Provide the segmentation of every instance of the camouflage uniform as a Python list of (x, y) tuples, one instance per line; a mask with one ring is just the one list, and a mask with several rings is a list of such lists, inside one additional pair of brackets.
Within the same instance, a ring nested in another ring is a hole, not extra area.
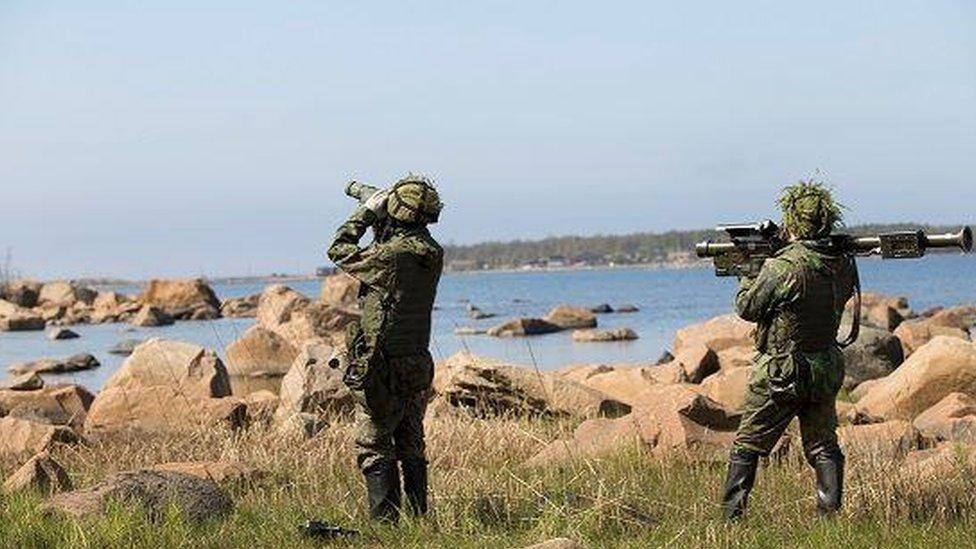
[[(373, 518), (395, 520), (399, 507), (399, 466), (403, 469), (404, 489), (412, 509), (420, 514), (426, 511), (426, 466), (423, 421), (433, 375), (433, 361), (429, 351), (431, 315), (443, 263), (443, 251), (423, 223), (380, 222), (372, 210), (360, 206), (339, 229), (327, 254), (338, 267), (361, 282), (360, 299), (362, 320), (351, 326), (347, 336), (349, 363), (344, 379), (357, 397), (357, 406), (355, 422), (357, 461), (367, 480)], [(370, 246), (361, 249), (358, 243), (371, 225), (378, 236)]]
[(796, 237), (810, 239), (794, 241), (765, 262), (757, 278), (742, 278), (735, 304), (737, 312), (743, 319), (756, 323), (756, 355), (742, 410), (743, 414), (730, 457), (729, 472), (723, 496), (723, 510), (727, 518), (736, 518), (742, 514), (754, 482), (759, 457), (768, 455), (794, 417), (798, 418), (806, 458), (817, 474), (817, 508), (826, 513), (840, 508), (844, 458), (837, 442), (836, 396), (844, 380), (844, 360), (836, 339), (846, 303), (853, 295), (858, 283), (853, 258), (830, 252), (826, 246), (831, 227), (839, 220), (839, 211), (824, 186), (803, 183), (786, 189), (781, 200), (787, 225)]

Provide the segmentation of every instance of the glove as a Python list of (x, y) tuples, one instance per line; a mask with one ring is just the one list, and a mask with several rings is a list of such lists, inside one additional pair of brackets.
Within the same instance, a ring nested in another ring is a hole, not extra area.
[(373, 213), (377, 220), (381, 220), (387, 215), (387, 199), (389, 194), (387, 190), (383, 190), (375, 193), (366, 200), (364, 204), (365, 208)]

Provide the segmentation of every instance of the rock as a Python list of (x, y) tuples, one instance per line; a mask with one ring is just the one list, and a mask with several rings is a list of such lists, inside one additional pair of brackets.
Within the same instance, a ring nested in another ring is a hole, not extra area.
[(126, 508), (144, 510), (152, 520), (160, 518), (171, 508), (177, 508), (183, 517), (194, 522), (201, 522), (220, 518), (230, 513), (233, 507), (233, 501), (214, 481), (181, 472), (153, 470), (149, 469), (117, 473), (108, 477), (102, 482), (89, 488), (55, 495), (43, 508), (46, 513), (59, 512), (75, 518), (81, 518), (104, 513), (111, 502), (118, 502)]
[(654, 376), (655, 367), (598, 364), (592, 365), (573, 366), (553, 372), (564, 379), (587, 386), (633, 407), (645, 400), (645, 396), (650, 389), (660, 383)]
[(568, 538), (555, 538), (540, 543), (525, 547), (524, 549), (584, 549), (586, 547)]
[(257, 310), (260, 298), (260, 294), (253, 294), (253, 295), (237, 298), (224, 299), (220, 310), (221, 316), (228, 318), (255, 318), (257, 315)]
[(657, 365), (662, 365), (670, 363), (674, 361), (675, 359), (674, 355), (670, 351), (666, 350), (662, 352), (662, 353), (658, 359), (655, 363)]
[(903, 456), (912, 451), (924, 447), (929, 443), (910, 422), (898, 420), (875, 424), (845, 426), (838, 429), (838, 437), (840, 444), (848, 455), (865, 457), (869, 456), (893, 458)]
[(593, 328), (597, 327), (597, 320), (594, 314), (588, 310), (583, 308), (562, 305), (555, 308), (546, 315), (543, 320), (557, 326), (561, 329), (570, 329)]
[(733, 347), (753, 347), (752, 334), (755, 326), (732, 315), (725, 315), (714, 318), (703, 323), (692, 325), (678, 330), (675, 336), (673, 346), (673, 354), (677, 357), (688, 348), (704, 346), (717, 353)]
[(35, 373), (31, 372), (17, 375), (0, 385), (0, 390), (28, 391), (40, 389), (44, 386), (43, 379)]
[(182, 280), (157, 280), (150, 281), (139, 297), (140, 303), (157, 307), (164, 313), (177, 319), (188, 319), (206, 317), (214, 318), (219, 317), (221, 303), (212, 289), (202, 279)]
[(0, 299), (7, 301), (19, 307), (30, 309), (37, 305), (39, 295), (42, 284), (36, 281), (24, 280), (14, 280), (0, 286)]
[(91, 322), (96, 323), (101, 323), (127, 321), (137, 312), (142, 308), (141, 304), (119, 293), (109, 291), (107, 292), (99, 292), (92, 305)]
[(468, 311), (468, 317), (473, 320), (482, 320), (494, 318), (498, 315), (496, 314), (483, 311), (480, 310)]
[(292, 315), (304, 309), (310, 304), (310, 300), (303, 295), (281, 284), (276, 284), (266, 287), (259, 297), (259, 303), (256, 315), (258, 323), (265, 328), (273, 330), (279, 326), (288, 322), (292, 319)]
[(716, 352), (702, 343), (694, 345), (683, 345), (675, 357), (675, 361), (680, 365), (684, 371), (685, 377), (690, 383), (699, 383), (708, 376), (720, 370), (720, 364), (718, 356)]
[(942, 309), (931, 315), (930, 319), (931, 323), (937, 326), (942, 326), (960, 329), (971, 334), (973, 327), (976, 326), (976, 305), (965, 305)]
[(47, 334), (48, 339), (53, 341), (62, 340), (76, 339), (80, 337), (80, 335), (73, 331), (66, 328), (60, 327), (54, 329)]
[(32, 390), (0, 390), (0, 408), (7, 410), (7, 416), (51, 425), (67, 426), (80, 431), (85, 421), (87, 413), (95, 397), (86, 388), (76, 385), (53, 385)]
[(966, 393), (951, 393), (943, 399), (917, 416), (912, 424), (925, 436), (940, 441), (958, 441), (972, 443), (976, 443), (976, 398)]
[(613, 313), (614, 309), (608, 304), (604, 303), (590, 308), (590, 312), (596, 314), (606, 314)]
[(553, 441), (527, 462), (528, 466), (548, 466), (582, 458), (591, 459), (603, 457), (628, 447), (639, 447), (657, 457), (680, 455), (702, 456), (712, 459), (725, 458), (740, 417), (685, 385), (660, 385), (653, 389), (654, 395), (645, 405), (635, 408), (631, 414), (617, 419), (593, 419), (583, 422), (575, 431), (572, 439)]
[(218, 484), (244, 484), (253, 482), (265, 476), (265, 472), (259, 469), (243, 463), (234, 461), (200, 461), (196, 462), (173, 462), (154, 465), (149, 469), (155, 471), (174, 472), (188, 475), (212, 481)]
[(602, 342), (629, 341), (638, 339), (637, 333), (633, 330), (629, 328), (616, 328), (618, 329), (600, 330), (575, 330), (572, 334), (573, 341), (580, 342)]
[(310, 439), (314, 437), (328, 426), (327, 421), (322, 417), (318, 415), (310, 413), (299, 413), (281, 418), (276, 424), (276, 432), (281, 436), (287, 439), (291, 439), (300, 441)]
[(723, 349), (717, 352), (720, 370), (725, 370), (752, 366), (757, 353), (753, 345), (737, 346)]
[(285, 376), (298, 354), (298, 350), (286, 340), (277, 334), (258, 325), (253, 325), (240, 338), (227, 346), (225, 353), (228, 373), (233, 376), (246, 376), (259, 371), (274, 376)]
[(953, 478), (971, 478), (972, 469), (976, 466), (976, 446), (965, 444), (945, 443), (934, 448), (914, 452), (908, 455), (899, 469), (891, 480), (910, 486), (938, 485), (946, 479)]
[(46, 283), (41, 287), (38, 297), (38, 303), (59, 306), (71, 307), (77, 302), (81, 302), (88, 305), (92, 304), (97, 296), (97, 292), (89, 288), (81, 287), (73, 282), (64, 281)]
[(116, 386), (102, 390), (91, 405), (83, 428), (88, 435), (99, 435), (111, 432), (128, 431), (153, 433), (158, 432), (190, 432), (203, 428), (221, 427), (236, 430), (245, 427), (247, 419), (247, 405), (240, 399), (231, 397), (223, 398), (209, 398), (185, 394), (176, 387), (167, 385), (138, 386)]
[(601, 416), (618, 417), (630, 412), (630, 406), (581, 384), (566, 380), (554, 374), (480, 358), (463, 352), (448, 358), (435, 373), (434, 384), (435, 391), (455, 407), (461, 408), (478, 417), (505, 416), (575, 416), (590, 417)]
[(976, 395), (976, 345), (956, 338), (938, 336), (915, 352), (897, 369), (868, 390), (857, 402), (857, 408), (870, 416), (881, 417), (889, 420), (896, 419), (912, 420), (919, 414), (937, 403), (951, 393), (956, 392)]
[(487, 329), (471, 327), (457, 327), (454, 331), (454, 335), (482, 335), (487, 334)]
[(68, 475), (64, 468), (45, 451), (38, 454), (31, 458), (5, 481), (2, 488), (3, 493), (9, 495), (19, 492), (32, 490), (48, 494), (72, 489), (72, 484)]
[[(911, 310), (905, 297), (891, 297), (873, 293), (864, 293), (862, 297), (861, 316), (863, 325), (871, 326), (885, 330), (892, 331), (906, 319), (916, 316)], [(845, 314), (845, 323), (850, 323), (854, 303), (853, 299), (848, 305)]]
[(160, 308), (152, 305), (144, 305), (130, 321), (131, 325), (142, 327), (154, 327), (165, 326), (174, 324), (174, 319)]
[(73, 444), (79, 442), (79, 437), (68, 427), (50, 425), (9, 417), (0, 418), (0, 459), (15, 458), (26, 455), (35, 455), (50, 449), (56, 444)]
[(936, 336), (942, 336), (953, 337), (969, 341), (969, 334), (961, 328), (936, 323), (932, 317), (903, 322), (895, 329), (894, 333), (900, 341), (906, 357), (909, 356)]
[(252, 424), (256, 422), (261, 422), (266, 423), (272, 420), (279, 405), (279, 399), (278, 395), (268, 390), (259, 390), (249, 393), (243, 397), (244, 401), (247, 405), (248, 423)]
[(137, 387), (172, 386), (188, 397), (215, 398), (227, 396), (231, 394), (227, 371), (223, 363), (213, 351), (188, 343), (152, 338), (136, 348), (119, 369), (104, 385), (105, 389), (116, 387)]
[(347, 325), (359, 320), (359, 313), (348, 309), (336, 308), (320, 302), (312, 303), (303, 295), (283, 285), (271, 285), (261, 294), (257, 315), (258, 324), (268, 330), (275, 332), (297, 349), (312, 339), (340, 340)]
[[(898, 338), (887, 331), (867, 326), (863, 326), (855, 343), (843, 350), (846, 372), (844, 387), (850, 389), (865, 381), (883, 377), (894, 371), (903, 362), (904, 358), (901, 344)], [(848, 327), (841, 327), (841, 334), (847, 334)]]
[(110, 354), (124, 356), (128, 356), (132, 354), (138, 346), (145, 342), (144, 340), (134, 339), (126, 339), (119, 342), (106, 351)]
[(723, 369), (705, 378), (701, 383), (701, 387), (703, 394), (731, 410), (740, 410), (744, 403), (752, 370), (751, 366), (735, 368)]
[(859, 400), (873, 387), (884, 381), (884, 377), (875, 379), (867, 380), (855, 386), (850, 392), (850, 396), (855, 402)]
[(672, 361), (668, 363), (659, 365), (649, 369), (649, 374), (659, 383), (665, 384), (690, 383), (682, 365), (676, 361)]
[(562, 328), (543, 319), (531, 318), (522, 318), (509, 321), (497, 326), (488, 329), (487, 334), (496, 337), (515, 337), (539, 335), (547, 334), (557, 332), (562, 330)]
[(9, 366), (8, 371), (18, 374), (29, 373), (41, 373), (52, 374), (67, 373), (91, 369), (101, 366), (99, 362), (92, 354), (82, 353), (63, 359), (42, 359), (34, 361), (22, 363), (16, 363)]
[(326, 277), (322, 282), (320, 296), (320, 300), (327, 305), (340, 308), (351, 308), (357, 306), (360, 283), (352, 277), (343, 273), (339, 273)]
[(299, 413), (309, 413), (319, 416), (332, 417), (338, 415), (347, 415), (352, 412), (355, 402), (354, 396), (342, 380), (343, 372), (329, 367), (328, 362), (333, 350), (328, 344), (311, 342), (305, 345), (296, 358), (282, 381), (279, 397), (279, 404), (275, 416), (281, 421)]
[(32, 331), (43, 330), (46, 325), (46, 321), (44, 317), (30, 310), (21, 307), (5, 300), (0, 300), (0, 331)]
[(614, 311), (616, 313), (634, 313), (639, 312), (640, 309), (636, 306), (632, 304), (623, 304), (616, 307)]

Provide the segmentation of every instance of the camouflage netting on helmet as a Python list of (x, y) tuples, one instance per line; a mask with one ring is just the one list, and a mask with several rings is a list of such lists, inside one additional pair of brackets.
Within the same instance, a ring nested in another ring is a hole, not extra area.
[(388, 212), (392, 218), (403, 223), (433, 223), (438, 220), (442, 207), (438, 193), (430, 179), (424, 176), (408, 175), (396, 183), (391, 190), (387, 204)]
[(842, 206), (834, 201), (831, 190), (823, 184), (811, 181), (802, 181), (784, 189), (779, 200), (783, 215), (783, 223), (786, 229), (794, 236), (801, 239), (818, 239), (828, 236), (833, 230), (841, 225), (842, 219)]

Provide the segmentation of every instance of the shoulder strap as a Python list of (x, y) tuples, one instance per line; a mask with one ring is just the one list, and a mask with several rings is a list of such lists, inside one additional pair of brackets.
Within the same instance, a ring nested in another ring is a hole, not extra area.
[(854, 279), (854, 306), (851, 330), (847, 337), (842, 341), (836, 342), (840, 348), (845, 348), (850, 346), (858, 339), (860, 330), (862, 300), (860, 279), (855, 256), (851, 255), (849, 257)]

